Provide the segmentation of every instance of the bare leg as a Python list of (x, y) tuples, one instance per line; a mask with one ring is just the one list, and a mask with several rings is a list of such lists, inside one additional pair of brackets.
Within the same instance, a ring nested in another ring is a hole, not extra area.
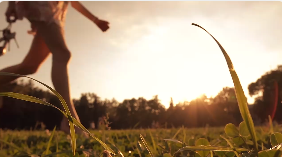
[[(0, 71), (2, 72), (6, 72), (19, 74), (24, 75), (34, 74), (50, 53), (50, 52), (43, 39), (38, 35), (36, 35), (33, 40), (31, 47), (27, 55), (21, 63), (16, 65), (5, 68), (1, 70)], [(0, 76), (0, 88), (1, 90), (1, 85), (8, 83), (17, 79), (17, 77), (11, 76)], [(4, 98), (0, 97), (0, 108), (2, 107), (3, 103), (3, 99)]]
[[(8, 67), (4, 69), (0, 70), (2, 72), (6, 72), (19, 74), (24, 75), (34, 74), (39, 68), (40, 66), (48, 56), (50, 53), (50, 52), (44, 41), (39, 35), (35, 35), (30, 49), (27, 55), (21, 63), (13, 66)], [(17, 77), (11, 76), (0, 76), (0, 86), (15, 80), (17, 79)]]
[[(55, 90), (59, 92), (65, 100), (69, 108), (72, 115), (73, 116), (78, 120), (79, 120), (79, 118), (76, 111), (70, 96), (70, 91), (68, 73), (68, 64), (70, 60), (71, 56), (71, 53), (67, 47), (64, 37), (63, 28), (62, 28), (54, 23), (52, 23), (48, 25), (42, 22), (38, 22), (36, 27), (39, 34), (41, 35), (45, 42), (48, 47), (52, 53), (53, 56), (52, 61), (52, 80)], [(68, 122), (65, 117), (64, 118), (61, 124), (61, 130), (65, 132), (69, 132), (69, 127)], [(77, 133), (81, 133), (81, 129), (76, 129)]]

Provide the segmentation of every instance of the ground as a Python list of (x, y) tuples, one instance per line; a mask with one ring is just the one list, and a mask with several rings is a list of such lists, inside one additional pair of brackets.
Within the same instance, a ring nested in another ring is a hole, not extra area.
[[(104, 142), (115, 151), (120, 150), (125, 157), (132, 156), (138, 156), (142, 154), (149, 157), (149, 152), (142, 152), (142, 142), (140, 134), (143, 136), (149, 148), (155, 156), (165, 156), (166, 151), (169, 157), (167, 150), (168, 146), (171, 154), (181, 147), (182, 144), (178, 143), (184, 142), (188, 144), (200, 138), (205, 138), (209, 141), (211, 145), (216, 143), (220, 136), (221, 135), (225, 135), (223, 127), (219, 128), (206, 128), (202, 128), (188, 129), (184, 128), (166, 129), (153, 129), (119, 130), (110, 130), (106, 131), (100, 130), (91, 131), (94, 135)], [(17, 131), (1, 130), (0, 135), (0, 156), (15, 156), (26, 153), (40, 156), (45, 151), (48, 146), (52, 131)], [(51, 141), (48, 154), (53, 154), (53, 156), (71, 156), (71, 147), (70, 138), (63, 133), (56, 130)], [(91, 138), (87, 139), (82, 137), (77, 137), (77, 156), (85, 156), (86, 153), (92, 154), (92, 156), (100, 156), (104, 149), (98, 142)], [(258, 132), (261, 134), (267, 134), (270, 128), (266, 127), (257, 127)], [(275, 130), (279, 132), (282, 128), (276, 125)], [(164, 142), (167, 139), (172, 139), (166, 143)], [(57, 151), (60, 154), (56, 154)]]

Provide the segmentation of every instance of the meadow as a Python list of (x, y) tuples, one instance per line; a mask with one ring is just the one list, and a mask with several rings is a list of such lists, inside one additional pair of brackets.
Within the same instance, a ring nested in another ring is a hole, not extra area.
[[(195, 146), (202, 140), (207, 139), (210, 145), (220, 148), (224, 146), (223, 148), (228, 146), (227, 140), (226, 142), (224, 138), (228, 138), (224, 131), (224, 127), (213, 128), (207, 127), (205, 128), (185, 128), (163, 129), (147, 129), (125, 130), (94, 130), (90, 132), (105, 143), (123, 154), (123, 156), (136, 157), (150, 156), (148, 151), (149, 149), (154, 157), (162, 157), (181, 156), (189, 154), (193, 156), (190, 151), (179, 153), (175, 153), (184, 146)], [(72, 156), (71, 143), (70, 137), (59, 131), (54, 131), (53, 136), (51, 131), (47, 130), (37, 131), (19, 131), (1, 130), (0, 135), (1, 142), (0, 143), (0, 156), (41, 156), (39, 155), (62, 157)], [(102, 155), (104, 149), (95, 139), (80, 137), (77, 138), (77, 152), (75, 156), (90, 156), (97, 157)], [(269, 147), (271, 142), (268, 137), (271, 132), (270, 126), (256, 127), (256, 129), (262, 145), (263, 142), (264, 147)], [(234, 152), (221, 152), (217, 151), (213, 156), (235, 156)], [(281, 132), (282, 128), (281, 126), (275, 125), (273, 128), (274, 132)], [(240, 146), (239, 142), (235, 140), (232, 140), (231, 145)], [(140, 136), (141, 134), (147, 144), (148, 150), (145, 147)], [(252, 145), (250, 140), (248, 144)], [(200, 153), (200, 156), (205, 155)]]
[[(215, 156), (222, 157), (274, 157), (282, 155), (281, 149), (282, 137), (281, 131), (279, 126), (273, 126), (271, 117), (269, 115), (269, 124), (265, 127), (255, 127), (248, 107), (247, 100), (234, 67), (227, 53), (222, 46), (210, 33), (200, 26), (195, 23), (191, 24), (202, 29), (212, 37), (219, 47), (223, 54), (227, 63), (228, 68), (234, 84), (238, 105), (243, 121), (237, 126), (231, 123), (227, 124), (224, 128), (207, 128), (187, 129), (183, 128), (177, 129), (166, 129), (130, 130), (108, 131), (104, 130), (96, 131), (89, 131), (78, 121), (72, 117), (65, 101), (59, 93), (47, 85), (39, 81), (29, 77), (20, 75), (1, 72), (0, 74), (3, 75), (27, 77), (45, 86), (57, 96), (65, 110), (62, 110), (51, 104), (41, 99), (19, 93), (5, 92), (0, 93), (0, 96), (6, 96), (49, 106), (55, 108), (68, 118), (70, 129), (70, 136), (66, 136), (56, 132), (56, 128), (51, 132), (40, 132), (36, 131), (30, 132), (18, 131), (1, 131), (1, 135), (0, 156), (93, 156), (102, 156), (106, 157), (115, 156), (135, 156), (143, 157), (147, 156), (156, 157), (181, 157), (185, 156), (206, 157), (211, 157)], [(75, 134), (75, 125), (90, 135), (89, 139), (85, 139)]]
[[(107, 144), (115, 147), (122, 152), (124, 156), (145, 156), (149, 155), (147, 150), (141, 147), (142, 144), (137, 142), (140, 140), (140, 134), (143, 136), (153, 154), (156, 156), (162, 156), (163, 154), (167, 154), (173, 153), (182, 147), (177, 142), (190, 143), (200, 138), (206, 138), (215, 141), (218, 136), (223, 133), (223, 128), (200, 128), (194, 129), (181, 128), (177, 129), (147, 129), (125, 130), (109, 130), (91, 131), (95, 136)], [(52, 137), (49, 147), (50, 153), (66, 153), (64, 154), (52, 154), (55, 156), (72, 156), (71, 146), (71, 142), (68, 136), (62, 132), (56, 131), (53, 136), (51, 136), (52, 132), (44, 131), (5, 131), (1, 130), (1, 135), (0, 152), (0, 156), (16, 155), (14, 153), (21, 152), (17, 155), (32, 154), (36, 155), (42, 154), (46, 151), (51, 137)], [(98, 142), (93, 139), (87, 139), (83, 137), (77, 138), (78, 154), (84, 157), (84, 153), (88, 153), (94, 156), (100, 156), (104, 149)], [(165, 149), (167, 144), (168, 148), (172, 147), (171, 151)], [(163, 139), (170, 139), (172, 142), (167, 141)], [(139, 144), (140, 148), (137, 148)]]

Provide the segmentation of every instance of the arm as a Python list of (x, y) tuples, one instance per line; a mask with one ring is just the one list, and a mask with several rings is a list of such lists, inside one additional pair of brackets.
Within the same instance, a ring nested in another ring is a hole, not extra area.
[(76, 1), (71, 1), (71, 6), (79, 12), (90, 20), (94, 22), (95, 24), (99, 19), (87, 10), (80, 2)]
[(76, 1), (71, 1), (71, 4), (74, 9), (75, 9), (90, 20), (94, 22), (103, 32), (107, 31), (109, 28), (109, 22), (102, 20), (99, 19), (87, 10), (80, 2)]

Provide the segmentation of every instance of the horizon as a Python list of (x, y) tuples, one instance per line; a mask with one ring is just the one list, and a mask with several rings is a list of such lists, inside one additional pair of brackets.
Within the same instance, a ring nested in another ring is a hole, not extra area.
[[(100, 32), (96, 26), (77, 12), (69, 4), (65, 28), (66, 40), (73, 56), (69, 66), (72, 98), (78, 99), (82, 93), (94, 93), (103, 99), (110, 99), (114, 98), (119, 102), (127, 99), (143, 97), (150, 100), (154, 95), (158, 95), (161, 102), (167, 108), (172, 97), (175, 104), (192, 100), (204, 94), (210, 97), (214, 97), (225, 87), (234, 87), (226, 62), (219, 48), (209, 35), (191, 24), (196, 23), (204, 27), (220, 42), (230, 56), (250, 105), (254, 99), (249, 96), (248, 85), (255, 81), (267, 72), (276, 68), (280, 63), (282, 46), (280, 42), (282, 38), (282, 22), (280, 18), (282, 11), (282, 5), (276, 5), (280, 2), (188, 2), (82, 2), (89, 11), (100, 18), (110, 22), (110, 30), (105, 33)], [(11, 51), (0, 57), (0, 69), (19, 63), (27, 53), (33, 37), (27, 34), (31, 24), (25, 19), (14, 24), (12, 30), (18, 32), (16, 36), (20, 49), (16, 47), (15, 42), (11, 40)], [(36, 74), (30, 76), (53, 87), (51, 80), (51, 57), (49, 57)], [(4, 15), (8, 2), (2, 2), (0, 6), (0, 25), (1, 29), (7, 26)]]

